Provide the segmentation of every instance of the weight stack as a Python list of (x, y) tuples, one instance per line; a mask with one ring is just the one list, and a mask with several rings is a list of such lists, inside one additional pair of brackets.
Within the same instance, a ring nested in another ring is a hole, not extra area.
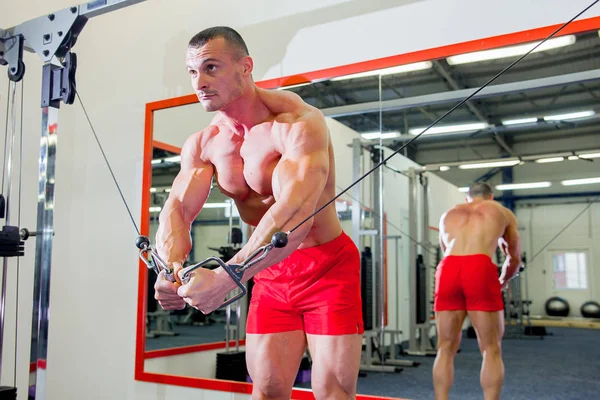
[(373, 266), (372, 255), (370, 247), (365, 247), (364, 251), (361, 254), (361, 287), (362, 309), (364, 329), (368, 331), (374, 329), (373, 324), (373, 314), (374, 310), (373, 297), (373, 292), (374, 288), (373, 281)]
[(16, 400), (17, 398), (17, 389), (12, 387), (1, 386), (0, 389), (0, 400)]
[(235, 381), (246, 382), (248, 374), (245, 356), (245, 351), (217, 353), (216, 364), (216, 378), (219, 379)]

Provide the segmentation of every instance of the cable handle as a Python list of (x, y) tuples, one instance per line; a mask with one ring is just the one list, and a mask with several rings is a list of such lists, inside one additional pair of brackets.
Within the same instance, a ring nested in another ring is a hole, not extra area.
[[(136, 247), (141, 250), (139, 252), (139, 257), (145, 264), (149, 269), (154, 271), (158, 276), (162, 270), (165, 272), (164, 275), (167, 280), (173, 283), (176, 282), (174, 274), (174, 270), (168, 266), (166, 262), (159, 256), (157, 251), (151, 246), (149, 238), (147, 236), (139, 235), (136, 240)], [(148, 259), (147, 253), (149, 253), (152, 263)]]
[[(210, 257), (198, 263), (184, 268), (178, 273), (182, 284), (187, 284), (191, 278), (191, 273), (197, 269), (202, 267), (210, 263), (217, 263), (232, 279), (240, 290), (240, 292), (222, 304), (218, 309), (225, 307), (240, 299), (247, 294), (247, 289), (242, 282), (244, 272), (249, 268), (264, 259), (273, 248), (282, 248), (286, 246), (288, 242), (288, 234), (283, 232), (277, 232), (273, 235), (270, 243), (261, 247), (256, 250), (240, 264), (228, 264), (218, 257)], [(158, 254), (151, 245), (148, 237), (141, 235), (136, 239), (136, 246), (140, 249), (139, 256), (149, 269), (153, 270), (158, 275), (161, 271), (165, 271), (165, 278), (171, 282), (175, 282), (174, 272)], [(152, 262), (148, 261), (147, 254), (150, 254)]]

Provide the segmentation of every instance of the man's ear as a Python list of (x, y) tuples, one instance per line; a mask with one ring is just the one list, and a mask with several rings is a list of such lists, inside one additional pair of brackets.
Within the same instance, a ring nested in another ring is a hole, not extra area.
[(254, 65), (253, 60), (250, 56), (244, 56), (242, 60), (243, 68), (243, 72), (245, 76), (249, 76), (252, 74)]

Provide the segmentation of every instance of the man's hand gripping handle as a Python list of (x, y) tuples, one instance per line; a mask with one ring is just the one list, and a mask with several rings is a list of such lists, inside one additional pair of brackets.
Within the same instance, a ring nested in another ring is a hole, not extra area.
[[(215, 262), (226, 271), (239, 288), (240, 292), (222, 304), (218, 309), (225, 307), (237, 301), (247, 294), (247, 289), (242, 282), (244, 272), (249, 268), (264, 259), (273, 248), (282, 248), (286, 246), (288, 241), (288, 233), (278, 232), (273, 235), (270, 243), (257, 249), (245, 260), (240, 264), (227, 265), (224, 261), (217, 257), (211, 257), (200, 262), (182, 269), (179, 273), (182, 284), (189, 282), (191, 272), (211, 262)], [(175, 282), (174, 272), (160, 257), (150, 244), (149, 238), (145, 236), (139, 236), (136, 241), (136, 245), (140, 250), (139, 256), (149, 268), (153, 270), (158, 274), (165, 269), (165, 276), (168, 281)], [(146, 253), (150, 253), (152, 260), (152, 264), (148, 261)]]

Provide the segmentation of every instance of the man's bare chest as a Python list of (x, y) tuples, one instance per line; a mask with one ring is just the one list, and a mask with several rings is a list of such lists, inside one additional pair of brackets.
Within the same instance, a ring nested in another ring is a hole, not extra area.
[(234, 142), (218, 144), (211, 153), (211, 162), (215, 167), (217, 184), (222, 192), (235, 200), (243, 201), (250, 195), (257, 195), (267, 197), (273, 195), (273, 174), (281, 157), (281, 152), (277, 150), (267, 137), (261, 137), (257, 137)]

